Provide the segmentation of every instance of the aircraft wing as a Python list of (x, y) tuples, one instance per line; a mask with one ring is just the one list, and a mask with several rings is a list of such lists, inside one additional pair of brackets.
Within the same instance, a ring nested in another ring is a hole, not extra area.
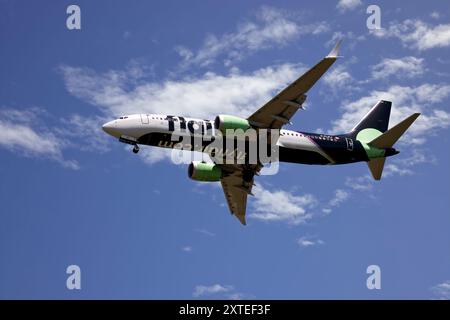
[(337, 59), (341, 42), (340, 39), (330, 53), (318, 63), (283, 90), (248, 118), (251, 124), (257, 127), (279, 129), (285, 124), (290, 122), (290, 120), (298, 109), (303, 109), (302, 105), (306, 98), (306, 94), (308, 91), (321, 77), (331, 66)]
[(249, 194), (252, 195), (251, 191), (254, 184), (253, 183), (255, 173), (258, 169), (246, 173), (247, 176), (245, 180), (243, 175), (242, 167), (238, 166), (221, 165), (222, 169), (223, 168), (229, 172), (221, 179), (221, 183), (227, 202), (228, 206), (232, 214), (236, 216), (243, 225), (246, 225), (246, 220), (245, 216), (246, 212), (247, 198)]

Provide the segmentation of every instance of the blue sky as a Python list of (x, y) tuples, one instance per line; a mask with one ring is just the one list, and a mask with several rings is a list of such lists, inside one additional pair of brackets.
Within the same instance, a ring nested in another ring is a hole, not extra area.
[[(377, 1), (381, 11), (381, 31), (367, 29), (367, 1), (211, 1), (76, 1), (81, 9), (81, 30), (66, 29), (68, 1), (0, 1), (0, 6), (0, 88), (0, 202), (0, 298), (141, 298), (157, 299), (214, 298), (237, 299), (392, 298), (423, 299), (450, 298), (449, 168), (450, 84), (450, 7), (443, 1), (416, 1), (405, 6), (403, 1)], [(217, 184), (201, 184), (187, 179), (187, 165), (173, 165), (166, 151), (144, 146), (138, 156), (100, 130), (101, 124), (123, 114), (147, 112), (212, 118), (221, 113), (247, 116), (266, 102), (270, 97), (327, 54), (337, 38), (344, 38), (340, 59), (308, 95), (308, 109), (295, 115), (293, 128), (304, 131), (343, 132), (351, 128), (378, 99), (393, 100), (391, 126), (417, 110), (423, 114), (397, 146), (402, 153), (388, 160), (382, 182), (372, 182), (366, 164), (324, 167), (282, 164), (278, 175), (257, 177), (256, 197), (248, 199), (248, 225), (244, 227), (229, 213), (221, 190)], [(66, 267), (73, 264), (81, 267), (82, 290), (66, 289)], [(366, 289), (366, 267), (375, 264), (381, 267), (382, 290)]]

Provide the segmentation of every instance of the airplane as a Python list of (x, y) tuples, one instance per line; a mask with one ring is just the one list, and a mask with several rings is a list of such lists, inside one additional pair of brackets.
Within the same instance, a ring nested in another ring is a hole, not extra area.
[[(278, 152), (277, 161), (302, 164), (331, 165), (366, 162), (374, 179), (380, 181), (386, 158), (400, 153), (393, 146), (418, 117), (421, 114), (416, 112), (388, 130), (392, 102), (383, 100), (378, 101), (349, 133), (335, 135), (318, 133), (312, 133), (283, 129), (284, 125), (291, 124), (290, 120), (298, 110), (303, 110), (306, 94), (338, 58), (341, 41), (338, 41), (329, 54), (247, 118), (242, 118), (230, 115), (218, 115), (213, 121), (179, 116), (156, 114), (141, 114), (125, 115), (104, 124), (101, 129), (121, 142), (132, 145), (134, 154), (139, 152), (139, 144), (167, 148), (177, 148), (177, 144), (184, 137), (210, 137), (203, 140), (201, 152), (207, 152), (207, 145), (227, 130), (257, 130), (270, 129), (279, 135), (275, 142)], [(246, 215), (247, 198), (251, 193), (254, 183), (254, 177), (258, 175), (265, 164), (258, 160), (256, 163), (231, 163), (192, 161), (188, 168), (188, 175), (191, 179), (199, 181), (220, 181), (231, 213), (236, 216), (242, 224), (246, 226)], [(185, 147), (190, 151), (197, 150), (193, 143)]]

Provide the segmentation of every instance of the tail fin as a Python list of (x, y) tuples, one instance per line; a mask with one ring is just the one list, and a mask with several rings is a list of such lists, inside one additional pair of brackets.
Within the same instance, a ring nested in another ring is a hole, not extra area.
[(388, 127), (391, 109), (391, 102), (389, 101), (380, 100), (364, 117), (352, 130), (351, 132), (355, 137), (361, 130), (369, 128), (375, 129), (381, 132), (385, 132)]
[(373, 140), (368, 145), (379, 148), (391, 148), (397, 141), (420, 115), (420, 113), (415, 113), (401, 122)]

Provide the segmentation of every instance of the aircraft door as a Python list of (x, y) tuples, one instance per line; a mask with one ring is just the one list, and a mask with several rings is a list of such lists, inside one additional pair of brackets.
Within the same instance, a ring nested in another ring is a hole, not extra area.
[(141, 123), (144, 124), (149, 124), (149, 119), (147, 114), (142, 114), (140, 115), (141, 119)]

